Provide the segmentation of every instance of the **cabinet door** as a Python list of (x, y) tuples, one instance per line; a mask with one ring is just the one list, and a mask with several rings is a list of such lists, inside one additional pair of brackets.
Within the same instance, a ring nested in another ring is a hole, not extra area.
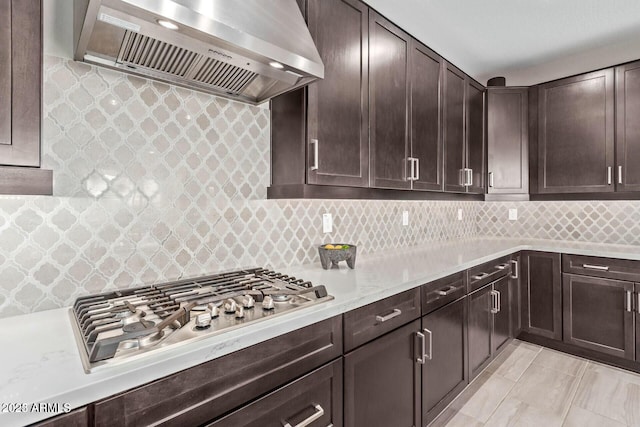
[(510, 280), (509, 275), (504, 277), (493, 283), (494, 301), (493, 325), (492, 344), (492, 355), (497, 354), (503, 346), (508, 342), (512, 335), (511, 323), (510, 302), (511, 297)]
[(544, 252), (526, 251), (522, 253), (522, 270), (521, 287), (522, 309), (522, 329), (526, 332), (557, 340), (562, 340), (561, 269), (560, 254)]
[(635, 360), (640, 362), (640, 284), (635, 283), (635, 298), (636, 296), (635, 305), (636, 310), (635, 317), (635, 329), (636, 337), (635, 335), (636, 340), (635, 344), (636, 348), (636, 358)]
[(465, 192), (466, 188), (463, 184), (461, 175), (462, 170), (465, 166), (465, 154), (464, 150), (465, 140), (464, 132), (465, 124), (465, 74), (450, 64), (445, 62), (443, 89), (443, 142), (444, 148), (444, 187), (445, 191), (457, 192)]
[(492, 322), (493, 322), (491, 310), (492, 306), (492, 286), (488, 285), (483, 288), (469, 295), (468, 340), (469, 344), (469, 371), (471, 380), (488, 364), (491, 359), (492, 351), (491, 340)]
[(640, 117), (640, 61), (616, 67), (616, 171), (616, 191), (636, 191), (640, 190), (640, 150), (640, 126), (638, 126), (638, 117)]
[(429, 356), (422, 368), (422, 425), (426, 426), (455, 398), (468, 382), (467, 344), (466, 328), (467, 322), (467, 298), (465, 297), (422, 317), (422, 327), (427, 338), (427, 342), (431, 344), (428, 352)]
[(440, 99), (442, 59), (436, 54), (415, 40), (411, 39), (410, 63), (411, 105), (410, 125), (411, 133), (411, 157), (418, 160), (418, 179), (413, 181), (413, 189), (443, 191), (442, 162), (443, 158), (441, 132), (441, 104)]
[(487, 194), (528, 194), (528, 92), (527, 88), (487, 88), (487, 139), (488, 161), (488, 183)]
[(41, 75), (42, 61), (41, 34), (41, 0), (0, 0), (0, 165), (27, 166), (40, 167), (40, 129), (41, 107), (40, 94), (42, 83)]
[(635, 344), (633, 304), (634, 284), (630, 282), (569, 274), (564, 273), (563, 278), (563, 324), (564, 342), (603, 353), (634, 360), (635, 356)]
[(485, 91), (483, 87), (467, 78), (466, 89), (466, 129), (465, 133), (466, 147), (466, 167), (471, 170), (470, 175), (471, 180), (467, 188), (468, 193), (484, 194), (485, 190), (485, 132), (484, 119)]
[(417, 351), (415, 343), (417, 332), (420, 326), (420, 320), (416, 320), (347, 354), (344, 358), (344, 424), (351, 427), (410, 427), (420, 425), (421, 400), (420, 395), (420, 369), (416, 359)]
[(325, 67), (325, 78), (308, 86), (307, 140), (308, 144), (308, 183), (365, 187), (369, 185), (368, 82), (368, 9), (363, 3), (352, 0), (310, 0), (308, 4), (308, 25)]
[(297, 426), (302, 425), (313, 427), (322, 427), (330, 425), (337, 427), (342, 426), (342, 359), (338, 359), (333, 362), (314, 371), (291, 383), (235, 411), (230, 414), (207, 425), (209, 427), (281, 427), (285, 425)]
[(539, 91), (538, 192), (545, 193), (614, 192), (613, 177), (614, 155), (614, 69), (606, 69), (541, 85)]
[(372, 186), (378, 188), (410, 189), (411, 182), (408, 178), (409, 167), (408, 134), (408, 76), (409, 36), (398, 28), (374, 12), (370, 10), (370, 50), (369, 54), (370, 86), (370, 139)]

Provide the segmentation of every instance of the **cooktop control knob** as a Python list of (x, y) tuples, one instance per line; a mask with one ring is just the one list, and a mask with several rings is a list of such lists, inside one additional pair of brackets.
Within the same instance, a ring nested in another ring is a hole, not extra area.
[(196, 329), (204, 329), (209, 328), (211, 323), (212, 317), (210, 313), (206, 312), (198, 315), (195, 321)]
[(235, 312), (235, 316), (237, 319), (241, 319), (244, 318), (244, 307), (242, 306), (238, 306)]
[(245, 295), (242, 300), (242, 304), (244, 308), (249, 309), (249, 308), (253, 308), (255, 304), (255, 302), (254, 298), (250, 295)]
[(209, 304), (209, 307), (212, 319), (213, 318), (217, 318), (219, 315), (219, 311), (218, 306), (217, 306), (213, 304)]
[(232, 314), (230, 313), (235, 313), (237, 309), (237, 304), (235, 300), (233, 299), (228, 299), (226, 303), (224, 305), (225, 313)]
[(272, 297), (268, 295), (264, 297), (262, 304), (262, 308), (265, 310), (273, 310), (275, 307), (275, 305)]

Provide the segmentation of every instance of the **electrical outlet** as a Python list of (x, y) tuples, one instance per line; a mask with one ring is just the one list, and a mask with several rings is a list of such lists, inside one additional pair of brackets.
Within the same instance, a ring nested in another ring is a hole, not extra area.
[(463, 218), (463, 211), (460, 207), (457, 212), (457, 217), (460, 222)]
[(332, 215), (333, 214), (328, 213), (324, 213), (322, 216), (322, 223), (323, 233), (332, 233), (333, 226)]
[(409, 212), (407, 211), (403, 211), (402, 214), (402, 225), (404, 226), (408, 226), (409, 224)]
[(516, 221), (518, 218), (518, 213), (517, 208), (510, 208), (509, 211), (508, 215), (508, 219), (512, 221)]

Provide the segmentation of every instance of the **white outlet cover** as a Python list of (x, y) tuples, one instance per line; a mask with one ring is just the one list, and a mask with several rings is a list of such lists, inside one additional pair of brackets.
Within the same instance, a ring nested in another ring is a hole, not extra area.
[(508, 215), (508, 219), (512, 221), (516, 221), (518, 218), (518, 212), (517, 208), (510, 208), (509, 211)]
[(407, 211), (403, 211), (402, 214), (402, 225), (404, 226), (408, 226), (409, 224), (409, 212)]
[(457, 212), (457, 217), (459, 221), (460, 219), (460, 222), (463, 218), (463, 211), (460, 207)]
[(323, 233), (332, 233), (333, 224), (332, 219), (332, 214), (328, 213), (324, 213), (322, 216), (322, 223)]

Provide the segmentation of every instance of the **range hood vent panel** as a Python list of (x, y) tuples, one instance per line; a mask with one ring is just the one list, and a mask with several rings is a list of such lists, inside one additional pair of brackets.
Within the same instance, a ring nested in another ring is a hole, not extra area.
[[(75, 59), (132, 73), (252, 104), (259, 104), (279, 94), (304, 86), (324, 76), (324, 67), (295, 0), (190, 0), (76, 0), (77, 14), (76, 26), (77, 42)], [(157, 23), (162, 19), (177, 23), (179, 30), (166, 29)], [(289, 37), (293, 28), (296, 36)], [(276, 62), (283, 67), (274, 68)]]

